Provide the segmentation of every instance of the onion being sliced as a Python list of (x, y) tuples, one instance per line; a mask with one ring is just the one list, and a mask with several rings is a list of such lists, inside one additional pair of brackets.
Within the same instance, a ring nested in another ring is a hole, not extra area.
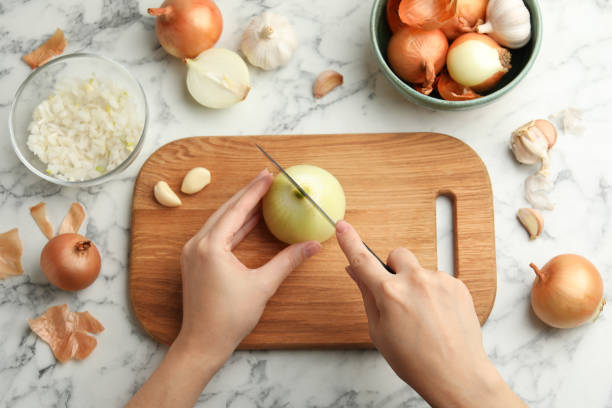
[(477, 92), (483, 92), (493, 88), (502, 77), (508, 72), (511, 67), (510, 62), (511, 56), (509, 51), (502, 47), (487, 35), (474, 33), (468, 33), (461, 36), (454, 41), (449, 48), (447, 58), (447, 68), (449, 73), (453, 80), (462, 85), (471, 88)]
[(417, 90), (427, 95), (432, 92), (436, 75), (441, 71), (445, 63), (445, 59), (448, 48), (448, 42), (441, 30), (422, 30), (414, 28), (404, 28), (393, 35), (389, 43), (387, 53), (390, 65), (393, 70), (401, 79), (414, 85)]
[(401, 0), (398, 10), (399, 17), (401, 22), (411, 27), (427, 30), (439, 29), (444, 23), (456, 15), (457, 9), (457, 0)]

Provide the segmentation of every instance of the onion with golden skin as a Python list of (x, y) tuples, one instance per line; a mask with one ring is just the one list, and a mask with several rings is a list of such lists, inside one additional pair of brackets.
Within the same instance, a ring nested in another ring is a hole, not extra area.
[(404, 28), (393, 35), (389, 43), (387, 52), (389, 63), (394, 72), (403, 80), (417, 86), (417, 90), (427, 95), (432, 92), (436, 75), (441, 71), (445, 64), (448, 47), (448, 42), (441, 30), (422, 30), (414, 28)]
[(55, 286), (61, 289), (69, 291), (77, 291), (85, 288), (91, 285), (97, 279), (101, 266), (101, 258), (99, 252), (94, 244), (87, 238), (78, 234), (70, 233), (57, 235), (46, 244), (41, 253), (40, 261), (41, 269), (49, 281)]
[(212, 0), (167, 0), (158, 8), (149, 8), (147, 13), (157, 17), (155, 30), (159, 41), (163, 48), (170, 54), (178, 58), (195, 58), (202, 52), (214, 46), (222, 32), (223, 24), (221, 12)]
[(544, 323), (557, 328), (574, 328), (587, 322), (596, 320), (606, 303), (603, 294), (603, 281), (600, 274), (593, 264), (585, 258), (579, 255), (569, 254), (563, 254), (553, 258), (540, 269), (532, 263), (530, 265), (537, 275), (532, 287), (531, 296), (531, 302), (534, 312)]

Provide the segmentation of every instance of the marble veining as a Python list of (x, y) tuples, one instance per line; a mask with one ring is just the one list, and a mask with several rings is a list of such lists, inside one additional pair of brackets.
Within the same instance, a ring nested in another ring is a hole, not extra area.
[[(612, 407), (612, 383), (610, 379), (612, 322), (607, 310), (595, 324), (564, 332), (546, 327), (535, 318), (529, 306), (529, 291), (533, 276), (528, 262), (543, 264), (554, 255), (567, 252), (581, 253), (591, 259), (603, 274), (607, 293), (612, 282), (612, 178), (610, 124), (612, 77), (612, 1), (608, 0), (543, 0), (544, 36), (542, 51), (531, 72), (518, 87), (494, 104), (472, 111), (454, 113), (430, 111), (405, 102), (379, 72), (370, 45), (368, 26), (371, 1), (218, 0), (225, 22), (219, 46), (237, 50), (242, 30), (251, 17), (267, 9), (288, 16), (295, 26), (301, 44), (289, 64), (275, 73), (251, 68), (253, 89), (246, 101), (227, 111), (206, 110), (191, 100), (184, 86), (185, 68), (181, 62), (166, 55), (155, 38), (154, 21), (145, 10), (158, 5), (158, 0), (4, 0), (0, 1), (0, 159), (0, 232), (18, 226), (24, 243), (24, 275), (0, 282), (0, 407), (106, 407), (123, 405), (154, 369), (166, 352), (140, 329), (131, 312), (127, 292), (127, 276), (131, 196), (134, 178), (145, 159), (158, 147), (177, 138), (200, 135), (414, 131), (431, 131), (452, 134), (476, 149), (489, 169), (495, 197), (498, 290), (495, 306), (482, 332), (486, 350), (510, 386), (532, 407)], [(66, 52), (86, 51), (106, 55), (126, 65), (143, 84), (150, 104), (151, 122), (145, 145), (139, 157), (119, 178), (100, 186), (83, 189), (61, 188), (37, 179), (19, 162), (10, 145), (7, 120), (14, 93), (31, 69), (19, 58), (44, 40), (59, 26), (65, 31), (69, 44)], [(362, 407), (423, 407), (428, 405), (396, 376), (376, 351), (264, 351), (235, 353), (200, 396), (197, 407), (296, 407), (319, 408)], [(510, 131), (527, 121), (571, 107), (583, 110), (584, 135), (561, 134), (551, 158), (556, 210), (545, 213), (545, 233), (535, 242), (530, 242), (514, 217), (518, 208), (525, 206), (522, 181), (534, 170), (515, 163), (507, 147)], [(61, 292), (48, 284), (38, 267), (38, 255), (45, 241), (29, 214), (28, 207), (46, 200), (51, 218), (57, 226), (72, 200), (82, 201), (90, 215), (83, 231), (99, 245), (103, 259), (101, 276), (92, 287), (77, 293)], [(66, 303), (73, 309), (90, 310), (107, 328), (98, 338), (99, 346), (85, 362), (57, 363), (47, 345), (30, 332), (26, 320), (43, 312), (50, 305)], [(320, 100), (312, 99), (312, 83), (320, 71), (333, 68), (344, 74), (345, 84)], [(448, 265), (448, 255), (439, 262)]]

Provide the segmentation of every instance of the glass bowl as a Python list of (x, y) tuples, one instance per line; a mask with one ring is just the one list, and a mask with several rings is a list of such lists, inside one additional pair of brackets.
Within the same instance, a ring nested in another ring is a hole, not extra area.
[(370, 34), (375, 57), (384, 76), (399, 93), (407, 100), (418, 105), (437, 110), (463, 110), (470, 109), (485, 105), (501, 97), (516, 86), (528, 73), (535, 61), (540, 50), (542, 39), (542, 14), (537, 0), (523, 0), (530, 13), (531, 25), (531, 40), (520, 49), (510, 50), (512, 56), (511, 63), (512, 67), (508, 73), (504, 75), (498, 84), (485, 95), (477, 99), (462, 101), (449, 101), (422, 94), (400, 79), (391, 69), (387, 60), (387, 46), (392, 34), (387, 22), (386, 13), (386, 5), (388, 0), (374, 0), (370, 21)]
[[(144, 90), (136, 78), (122, 65), (108, 58), (94, 54), (82, 53), (75, 53), (56, 58), (36, 69), (27, 77), (17, 90), (9, 115), (9, 129), (11, 140), (15, 153), (21, 161), (32, 173), (45, 180), (58, 185), (76, 187), (84, 187), (100, 184), (111, 179), (127, 168), (135, 159), (142, 148), (144, 142), (149, 120), (148, 106)], [(46, 173), (47, 166), (27, 147), (28, 126), (32, 120), (32, 115), (36, 107), (53, 93), (57, 83), (67, 79), (84, 79), (89, 78), (93, 75), (98, 78), (110, 81), (127, 91), (143, 124), (142, 133), (132, 152), (128, 156), (119, 166), (97, 177), (81, 181), (68, 181)]]

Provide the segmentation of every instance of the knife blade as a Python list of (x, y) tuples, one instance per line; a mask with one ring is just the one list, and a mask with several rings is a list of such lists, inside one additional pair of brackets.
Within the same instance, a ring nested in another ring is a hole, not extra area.
[[(289, 181), (319, 212), (335, 229), (336, 223), (316, 202), (284, 169), (281, 165), (266, 152), (259, 144), (254, 144), (266, 157)], [(364, 246), (380, 263), (389, 273), (396, 274), (387, 264), (383, 262), (373, 250), (363, 241), (362, 242)]]

